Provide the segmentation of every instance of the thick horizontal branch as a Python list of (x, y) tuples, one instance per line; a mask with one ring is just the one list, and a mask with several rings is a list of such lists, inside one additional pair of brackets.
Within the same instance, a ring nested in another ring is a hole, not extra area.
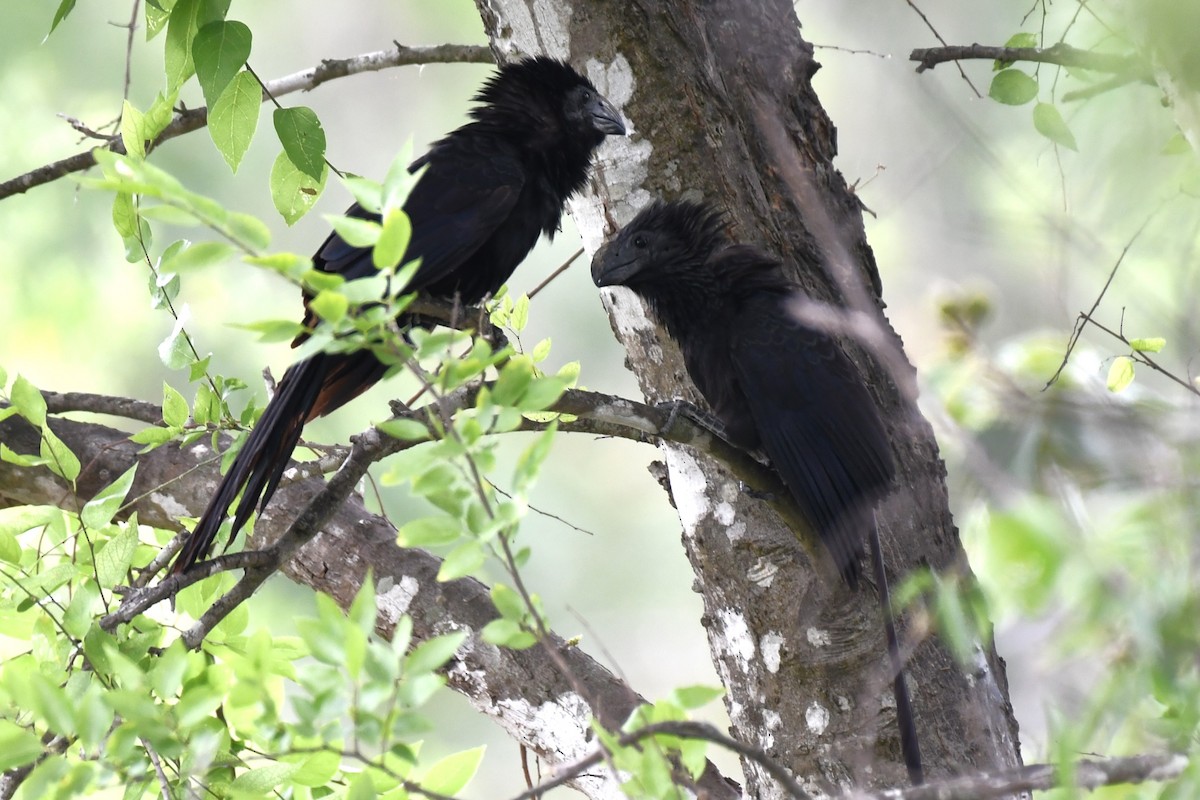
[[(320, 65), (268, 82), (263, 97), (264, 101), (270, 96), (277, 98), (298, 91), (308, 91), (328, 81), (365, 72), (378, 71), (394, 67), (435, 63), (494, 63), (491, 51), (484, 46), (444, 44), (436, 46), (408, 47), (397, 44), (394, 49), (363, 54), (349, 58), (323, 60)], [(0, 183), (0, 200), (25, 192), (32, 188), (52, 182), (69, 174), (87, 169), (95, 165), (93, 152), (88, 150)], [(151, 145), (156, 147), (166, 141), (201, 128), (207, 124), (207, 106), (180, 111)], [(107, 146), (114, 152), (125, 153), (125, 147), (119, 138)]]
[(1059, 43), (1047, 48), (1017, 48), (974, 44), (970, 45), (915, 49), (910, 54), (910, 60), (920, 63), (916, 71), (921, 72), (946, 62), (977, 59), (1007, 62), (1027, 62), (1046, 63), (1069, 67), (1078, 67), (1100, 72), (1119, 74), (1133, 74), (1152, 79), (1149, 65), (1137, 57), (1100, 53), (1075, 48), (1063, 43)]

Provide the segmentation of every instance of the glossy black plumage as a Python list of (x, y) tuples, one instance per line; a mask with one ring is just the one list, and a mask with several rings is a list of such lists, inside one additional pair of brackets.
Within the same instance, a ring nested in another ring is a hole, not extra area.
[[(425, 168), (403, 207), (412, 222), (413, 236), (404, 260), (422, 259), (409, 288), (433, 296), (473, 304), (501, 287), (543, 233), (550, 237), (558, 230), (566, 199), (584, 186), (592, 156), (606, 135), (626, 133), (620, 115), (587, 79), (562, 62), (540, 56), (501, 67), (477, 95), (470, 122), (445, 136), (410, 167), (410, 172)], [(182, 572), (207, 555), (220, 526), (241, 490), (242, 497), (233, 516), (232, 538), (256, 508), (264, 507), (276, 488), (306, 422), (340, 407), (379, 380), (388, 369), (367, 350), (346, 354), (321, 353), (294, 364), (281, 379), (273, 397), (176, 560), (173, 571)], [(315, 268), (353, 279), (374, 275), (370, 249), (353, 247), (333, 232), (313, 257)], [(347, 215), (378, 219), (355, 204)], [(306, 324), (316, 324), (312, 314), (306, 314)]]
[(688, 373), (725, 428), (724, 435), (742, 448), (763, 449), (849, 583), (856, 582), (865, 538), (872, 525), (873, 506), (891, 485), (894, 469), (888, 441), (877, 410), (854, 366), (831, 336), (797, 322), (785, 305), (800, 290), (786, 279), (779, 261), (753, 247), (729, 242), (720, 215), (699, 203), (656, 203), (641, 213), (602, 250), (593, 263), (593, 278), (598, 286), (625, 285), (641, 296), (681, 348)]

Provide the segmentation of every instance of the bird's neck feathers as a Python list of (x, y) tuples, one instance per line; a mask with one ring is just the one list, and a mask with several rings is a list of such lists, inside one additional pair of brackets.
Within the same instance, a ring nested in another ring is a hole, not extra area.
[(751, 245), (735, 244), (714, 253), (709, 262), (710, 269), (719, 274), (722, 291), (729, 300), (741, 300), (762, 292), (781, 293), (791, 293), (797, 289), (783, 272), (782, 261)]

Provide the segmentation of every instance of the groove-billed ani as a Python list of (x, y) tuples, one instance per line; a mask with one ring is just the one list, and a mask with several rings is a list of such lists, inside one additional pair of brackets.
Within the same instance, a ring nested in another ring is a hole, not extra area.
[[(407, 289), (472, 305), (505, 283), (542, 234), (552, 237), (559, 226), (566, 199), (584, 186), (593, 154), (606, 135), (626, 133), (620, 113), (588, 81), (567, 64), (541, 56), (502, 66), (474, 99), (480, 104), (470, 112), (472, 121), (446, 135), (411, 165), (410, 172), (425, 168), (403, 207), (412, 222), (412, 237), (404, 260), (422, 260)], [(295, 364), (283, 375), (273, 396), (174, 564), (173, 572), (184, 572), (206, 554), (240, 490), (243, 495), (234, 513), (231, 540), (256, 508), (263, 509), (275, 491), (305, 423), (345, 404), (379, 380), (388, 368), (367, 350), (346, 353), (320, 353)], [(333, 232), (314, 255), (315, 268), (352, 279), (375, 275), (370, 249), (351, 246)], [(347, 211), (348, 216), (379, 219), (356, 204)], [(315, 325), (315, 316), (309, 311), (304, 322)]]
[(729, 242), (720, 215), (699, 203), (656, 203), (641, 213), (595, 258), (592, 275), (597, 286), (625, 285), (643, 298), (681, 348), (688, 373), (723, 425), (725, 438), (748, 450), (763, 449), (847, 581), (854, 585), (875, 502), (888, 491), (893, 475), (891, 452), (879, 415), (855, 368), (830, 335), (799, 323), (785, 306), (800, 289), (786, 279), (779, 262), (756, 248)]
[(875, 503), (888, 492), (895, 473), (890, 447), (877, 409), (858, 372), (831, 335), (800, 323), (786, 306), (801, 290), (786, 278), (780, 262), (755, 247), (732, 243), (725, 234), (723, 216), (704, 205), (684, 202), (656, 203), (643, 211), (599, 252), (591, 270), (596, 286), (624, 285), (642, 297), (681, 349), (688, 374), (719, 419), (722, 436), (747, 450), (764, 450), (801, 511), (821, 539), (847, 583), (856, 586), (865, 537), (871, 539), (874, 573), (880, 594), (905, 761), (914, 784), (922, 781), (920, 755), (890, 605), (874, 514)]

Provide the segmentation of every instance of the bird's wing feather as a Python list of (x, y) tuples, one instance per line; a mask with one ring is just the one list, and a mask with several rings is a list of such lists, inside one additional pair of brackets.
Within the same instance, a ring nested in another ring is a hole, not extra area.
[(770, 296), (743, 309), (731, 341), (734, 368), (752, 414), (762, 445), (775, 467), (833, 555), (840, 569), (845, 570), (862, 551), (861, 516), (885, 491), (892, 478), (893, 468), (888, 442), (874, 404), (854, 367), (831, 337), (783, 318), (778, 299)]
[[(524, 173), (515, 153), (494, 143), (478, 142), (471, 148), (458, 143), (452, 148), (444, 144), (417, 162), (413, 167), (426, 166), (404, 205), (412, 224), (412, 236), (404, 261), (421, 258), (422, 262), (409, 287), (419, 291), (446, 277), (489, 240), (505, 222), (515, 206), (525, 182)], [(370, 250), (352, 246), (333, 232), (317, 252), (314, 266), (324, 271), (339, 274), (349, 280), (368, 276), (374, 273)], [(346, 213), (350, 216), (378, 221), (379, 217), (354, 204)]]

